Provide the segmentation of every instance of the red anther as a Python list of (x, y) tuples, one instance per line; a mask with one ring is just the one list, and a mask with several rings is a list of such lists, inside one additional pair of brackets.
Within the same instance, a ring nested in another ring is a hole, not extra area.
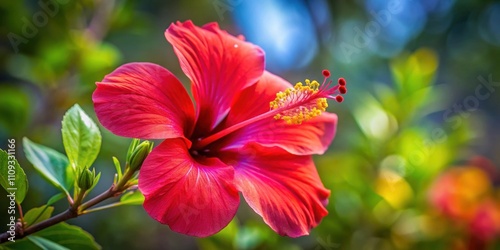
[(335, 100), (339, 103), (340, 103), (345, 99), (341, 96), (339, 95), (335, 97)]
[(331, 76), (329, 75), (331, 75), (329, 70), (324, 69), (322, 72), (323, 76), (327, 78)]
[(347, 92), (347, 88), (344, 86), (340, 86), (339, 89), (338, 89), (341, 94), (345, 94)]
[(343, 78), (339, 78), (338, 80), (338, 84), (342, 86), (345, 86), (346, 84), (346, 80)]

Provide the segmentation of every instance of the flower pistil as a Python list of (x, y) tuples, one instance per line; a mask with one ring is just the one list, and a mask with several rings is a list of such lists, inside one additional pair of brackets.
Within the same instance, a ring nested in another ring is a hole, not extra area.
[(205, 138), (200, 139), (194, 143), (193, 148), (200, 149), (205, 147), (209, 144), (243, 127), (261, 120), (272, 117), (277, 120), (282, 119), (288, 124), (302, 124), (302, 122), (320, 115), (328, 106), (326, 99), (333, 99), (340, 103), (345, 99), (341, 96), (347, 92), (346, 83), (345, 78), (339, 78), (337, 84), (332, 86), (333, 81), (329, 79), (331, 73), (327, 70), (323, 70), (324, 79), (322, 85), (315, 81), (306, 80), (305, 86), (299, 82), (295, 86), (283, 91), (277, 92), (275, 100), (270, 102), (271, 109), (267, 112), (229, 127)]
[(305, 86), (302, 82), (298, 82), (295, 86), (279, 92), (276, 94), (276, 98), (270, 102), (270, 110), (283, 110), (273, 117), (277, 120), (282, 119), (288, 124), (299, 124), (320, 115), (325, 111), (328, 106), (327, 99), (333, 99), (340, 103), (344, 100), (341, 95), (347, 93), (346, 82), (344, 78), (340, 78), (337, 85), (332, 86), (332, 82), (329, 78), (331, 73), (327, 70), (323, 70), (324, 79), (322, 84), (320, 84), (315, 80), (312, 81), (308, 79), (305, 80)]

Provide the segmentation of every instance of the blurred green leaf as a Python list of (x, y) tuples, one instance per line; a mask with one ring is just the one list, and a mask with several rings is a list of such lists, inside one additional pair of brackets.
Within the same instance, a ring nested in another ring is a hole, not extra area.
[(198, 244), (201, 249), (206, 250), (229, 249), (235, 249), (235, 243), (238, 231), (238, 223), (235, 217), (226, 227), (216, 234), (212, 236), (198, 239)]
[(28, 236), (27, 239), (29, 240), (39, 247), (44, 250), (69, 250), (69, 249), (47, 239), (36, 236)]
[(411, 54), (405, 54), (393, 60), (390, 66), (397, 90), (398, 107), (401, 107), (398, 113), (394, 113), (400, 123), (404, 123), (415, 118), (414, 115), (418, 111), (428, 102), (434, 98), (433, 93), (433, 88), (432, 84), (438, 67), (438, 59), (436, 53), (432, 50), (423, 48), (418, 50)]
[(398, 128), (398, 123), (394, 116), (383, 109), (379, 101), (371, 95), (366, 92), (362, 97), (362, 105), (355, 107), (353, 112), (356, 121), (363, 132), (368, 138), (376, 140), (386, 140), (391, 136), (395, 134)]
[(136, 191), (126, 193), (120, 197), (120, 203), (121, 203), (125, 205), (142, 205), (144, 201), (145, 197), (143, 195), (139, 190), (134, 190)]
[(59, 193), (53, 196), (48, 200), (46, 205), (51, 205), (58, 201), (66, 196), (64, 193)]
[(74, 182), (75, 175), (73, 170), (70, 165), (66, 156), (48, 147), (34, 143), (25, 137), (23, 139), (24, 151), (28, 160), (32, 163), (35, 169), (47, 180), (53, 185), (68, 195), (71, 188)]
[(431, 84), (438, 66), (438, 58), (436, 54), (433, 50), (422, 48), (409, 55), (407, 54), (394, 59), (391, 65), (391, 69), (397, 88), (406, 96), (411, 95), (419, 90), (427, 87)]
[(119, 51), (112, 45), (108, 43), (92, 44), (90, 47), (87, 41), (86, 53), (82, 53), (82, 70), (86, 72), (90, 72), (92, 73), (99, 72), (103, 70), (108, 70), (116, 65), (121, 58)]
[(81, 169), (90, 167), (96, 158), (99, 152), (101, 144), (101, 135), (97, 126), (86, 113), (82, 110), (78, 104), (76, 104), (66, 112), (62, 122), (62, 134), (64, 146), (71, 165), (75, 170), (81, 171)]
[(28, 181), (25, 173), (16, 160), (14, 155), (9, 155), (5, 150), (0, 150), (0, 172), (2, 173), (0, 176), (0, 183), (2, 186), (8, 193), (15, 192), (15, 199), (18, 204), (22, 203), (25, 197), (28, 190)]
[(29, 119), (30, 109), (29, 105), (30, 101), (26, 93), (19, 89), (12, 87), (3, 85), (5, 86), (0, 86), (0, 132), (3, 126), (7, 133), (11, 135), (16, 134), (20, 134), (26, 126)]
[(362, 199), (361, 199), (356, 191), (352, 189), (346, 187), (340, 190), (336, 190), (332, 195), (333, 197), (332, 201), (332, 205), (336, 213), (340, 215), (342, 221), (346, 222), (355, 223), (359, 223), (360, 216), (362, 215), (361, 211), (363, 203)]
[[(96, 250), (101, 248), (95, 241), (93, 237), (88, 233), (83, 230), (79, 227), (75, 226), (63, 222), (53, 226), (40, 231), (31, 235), (30, 237), (36, 236), (47, 240), (64, 247), (74, 250)], [(4, 244), (4, 246), (10, 249), (17, 249), (21, 250), (30, 249), (43, 249), (38, 246), (34, 243), (28, 239), (24, 238), (25, 239), (18, 240)]]
[(26, 222), (26, 227), (36, 224), (49, 218), (52, 214), (54, 210), (54, 207), (45, 205), (40, 207), (30, 209), (25, 215), (24, 218), (25, 224)]

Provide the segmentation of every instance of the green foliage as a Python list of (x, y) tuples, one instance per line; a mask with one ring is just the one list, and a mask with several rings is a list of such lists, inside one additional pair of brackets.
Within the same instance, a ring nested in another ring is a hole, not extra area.
[(64, 146), (71, 165), (75, 171), (80, 172), (82, 169), (90, 167), (96, 158), (99, 152), (101, 144), (101, 135), (97, 126), (80, 107), (77, 103), (72, 108), (68, 110), (63, 119), (62, 124), (62, 134)]
[[(119, 161), (116, 157), (111, 158), (113, 159), (113, 164), (114, 164), (117, 175), (116, 177), (118, 181), (119, 180), (122, 178), (122, 172), (121, 165)], [(115, 181), (116, 183), (116, 180)]]
[(15, 199), (18, 204), (22, 203), (25, 197), (28, 190), (28, 181), (26, 175), (24, 171), (20, 166), (13, 154), (9, 154), (5, 150), (0, 150), (0, 172), (2, 173), (0, 176), (0, 184), (8, 193), (15, 192)]
[[(415, 53), (402, 55), (394, 60), (390, 68), (393, 75), (393, 84), (379, 83), (374, 84), (373, 91), (360, 91), (353, 95), (357, 102), (351, 106), (353, 117), (358, 127), (349, 129), (338, 136), (348, 135), (347, 150), (319, 157), (316, 162), (325, 185), (331, 189), (332, 193), (328, 209), (331, 217), (318, 226), (319, 237), (341, 246), (342, 249), (358, 249), (367, 247), (373, 239), (380, 239), (378, 245), (383, 248), (394, 249), (409, 247), (414, 240), (425, 241), (430, 239), (414, 237), (425, 235), (427, 230), (420, 221), (427, 216), (427, 187), (444, 168), (452, 164), (459, 156), (459, 150), (470, 140), (471, 136), (466, 122), (460, 127), (449, 130), (445, 120), (430, 122), (425, 115), (438, 111), (435, 107), (442, 107), (437, 96), (438, 92), (433, 84), (438, 64), (437, 56), (433, 51), (426, 49), (419, 49)], [(405, 230), (411, 230), (413, 234), (408, 234)]]
[(44, 250), (69, 250), (69, 248), (64, 247), (54, 242), (41, 237), (35, 236), (28, 236), (27, 239), (31, 241), (33, 243), (40, 248)]
[(92, 191), (96, 186), (98, 184), (101, 177), (101, 173), (100, 172), (97, 174), (96, 175), (94, 170), (93, 173), (94, 177), (93, 184), (88, 190), (88, 192)]
[[(78, 209), (86, 193), (92, 190), (97, 185), (102, 173), (96, 174), (94, 169), (90, 172), (89, 167), (94, 161), (100, 149), (101, 139), (100, 133), (96, 125), (83, 111), (77, 104), (68, 111), (63, 120), (63, 140), (66, 151), (71, 156), (69, 160), (66, 156), (50, 148), (34, 143), (27, 138), (23, 138), (24, 150), (27, 158), (33, 165), (36, 171), (62, 192), (51, 197), (45, 206), (33, 208), (25, 213), (23, 220), (24, 229), (29, 228), (34, 225), (50, 219), (55, 208), (50, 205), (67, 196), (70, 201), (70, 193), (72, 186), (76, 183), (74, 196), (79, 198), (70, 203), (73, 209)], [(29, 235), (22, 239), (2, 245), (2, 249), (98, 249), (101, 247), (95, 243), (91, 235), (77, 227), (63, 223), (59, 223)], [(0, 154), (0, 170), (9, 174), (1, 176), (0, 183), (9, 192), (12, 188), (16, 188), (16, 203), (21, 203), (25, 197), (28, 186), (26, 176), (13, 156), (1, 149)], [(121, 204), (142, 204), (145, 197), (138, 191), (128, 193), (121, 198)], [(149, 142), (145, 140), (146, 149), (150, 151)]]
[(135, 191), (124, 193), (120, 198), (120, 203), (124, 205), (142, 205), (144, 201), (145, 197), (144, 196), (139, 190), (135, 190)]
[(36, 170), (47, 180), (54, 186), (68, 195), (71, 188), (74, 182), (75, 174), (69, 163), (69, 162), (66, 156), (50, 148), (34, 143), (27, 138), (23, 138), (23, 144), (26, 157), (33, 165)]
[(198, 240), (200, 249), (206, 250), (229, 249), (236, 249), (236, 242), (238, 231), (238, 223), (237, 219), (233, 219), (226, 227), (217, 234), (211, 237), (203, 238)]
[[(4, 246), (8, 249), (16, 250), (19, 249), (55, 249), (50, 247), (51, 246), (63, 247), (74, 250), (96, 250), (101, 248), (94, 240), (94, 239), (91, 235), (80, 228), (63, 222), (35, 233), (27, 238), (7, 243)], [(35, 236), (35, 242), (31, 240)]]
[(29, 106), (29, 98), (26, 93), (12, 86), (6, 85), (0, 85), (0, 132), (3, 127), (9, 134), (17, 135), (26, 127), (26, 123), (28, 122), (30, 113)]
[(49, 199), (46, 204), (48, 206), (49, 206), (56, 203), (57, 201), (61, 200), (61, 199), (66, 197), (64, 193), (59, 193), (57, 194), (56, 194), (50, 198)]
[[(100, 247), (94, 240), (92, 236), (77, 226), (73, 226), (63, 222), (35, 233), (23, 239), (10, 242), (5, 244), (5, 249), (54, 249), (100, 249)], [(50, 218), (54, 209), (52, 206), (45, 205), (37, 208), (34, 208), (27, 212), (24, 218), (27, 226), (35, 224)]]
[(24, 217), (24, 222), (26, 223), (26, 227), (36, 224), (49, 218), (52, 214), (54, 210), (54, 207), (46, 205), (43, 206), (35, 208), (33, 208), (27, 212), (26, 213)]

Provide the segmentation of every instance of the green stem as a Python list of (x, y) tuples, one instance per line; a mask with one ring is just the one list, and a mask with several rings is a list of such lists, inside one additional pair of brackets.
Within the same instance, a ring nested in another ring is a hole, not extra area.
[(129, 187), (127, 186), (128, 182), (133, 176), (135, 172), (136, 171), (132, 171), (128, 168), (127, 168), (121, 179), (120, 179), (115, 187), (115, 190), (124, 190)]
[(114, 203), (113, 203), (106, 205), (105, 205), (95, 208), (91, 209), (87, 209), (81, 212), (81, 214), (86, 214), (98, 211), (104, 210), (110, 208), (116, 207), (124, 205), (124, 203), (118, 202)]
[(77, 209), (80, 205), (83, 200), (84, 196), (85, 196), (86, 190), (84, 190), (80, 189), (79, 192), (76, 197), (72, 206), (71, 207), (75, 209)]
[(24, 217), (22, 208), (21, 204), (16, 202), (18, 208), (20, 219), (21, 222), (24, 227)]

